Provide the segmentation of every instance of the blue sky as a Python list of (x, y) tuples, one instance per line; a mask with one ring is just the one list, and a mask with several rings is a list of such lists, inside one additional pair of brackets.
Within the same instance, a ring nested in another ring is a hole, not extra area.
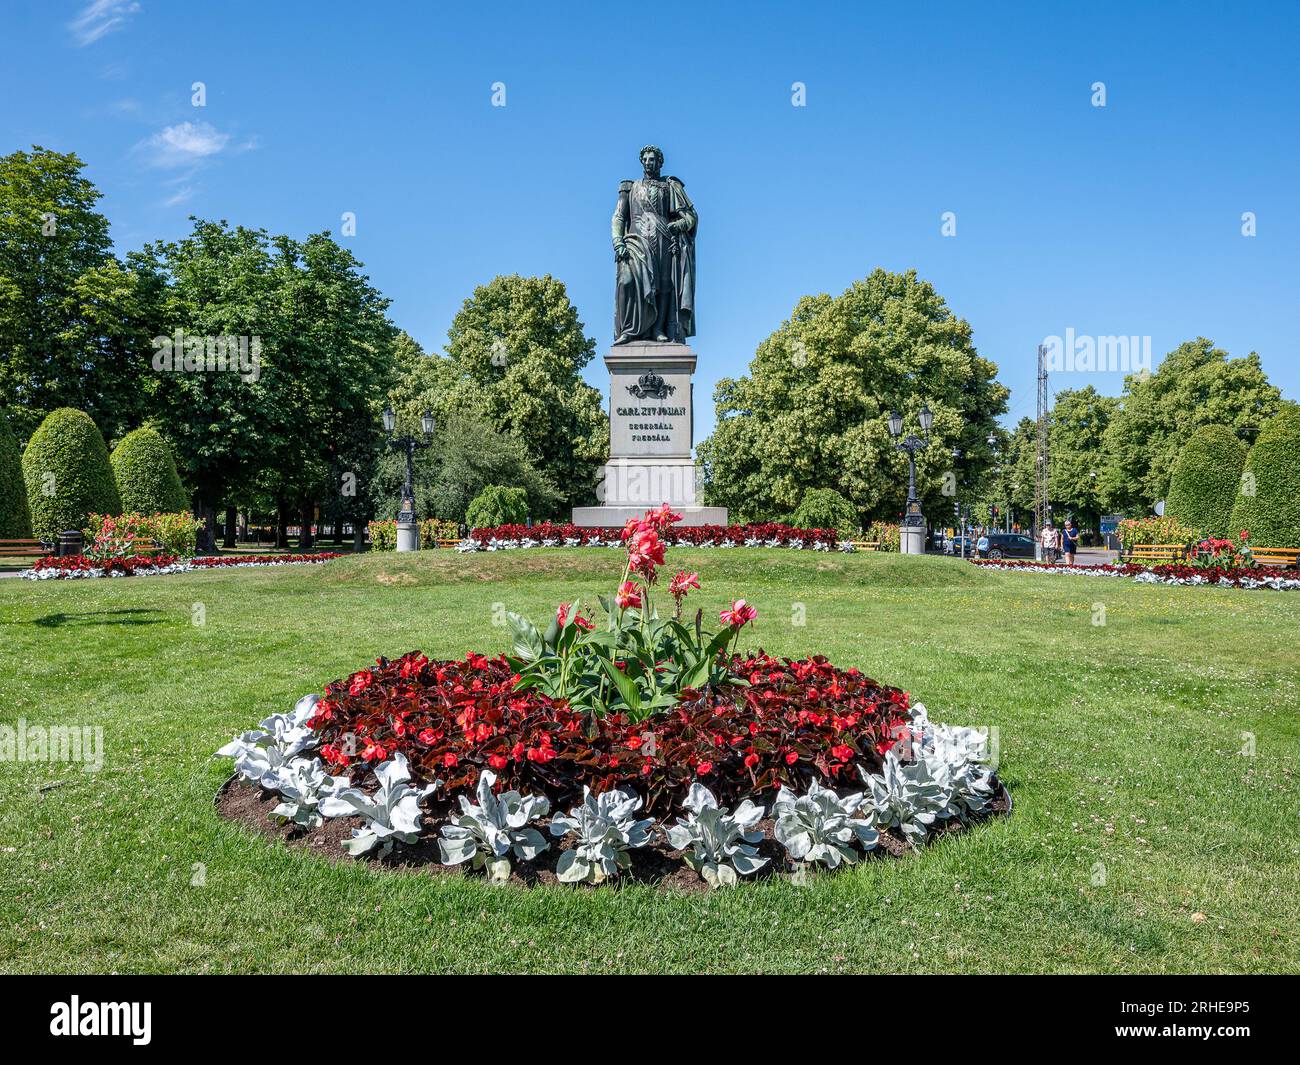
[[(1009, 421), (1034, 411), (1034, 350), (1046, 335), (1150, 335), (1156, 359), (1185, 339), (1205, 334), (1235, 356), (1257, 350), (1270, 377), (1290, 398), (1300, 398), (1295, 311), (1300, 284), (1296, 190), (1300, 188), (1300, 92), (1294, 75), (1300, 4), (1049, 4), (700, 3), (612, 4), (227, 2), (5, 2), (5, 62), (0, 72), (0, 152), (37, 144), (79, 153), (100, 190), (120, 250), (187, 232), (191, 213), (298, 235), (339, 227), (342, 212), (356, 212), (356, 236), (345, 238), (392, 304), (391, 317), (428, 348), (441, 349), (452, 316), (473, 287), (499, 273), (552, 274), (563, 280), (600, 352), (612, 341), (612, 268), (608, 224), (618, 180), (636, 175), (639, 146), (658, 142), (699, 207), (697, 437), (713, 426), (712, 382), (744, 371), (756, 347), (807, 293), (839, 292), (877, 266), (917, 269), (973, 327), (976, 344), (1012, 391)], [(1057, 374), (1052, 384), (1120, 392), (1120, 374)], [(956, 213), (956, 237), (941, 236), (943, 212)], [(192, 82), (206, 83), (206, 107), (192, 106)], [(791, 106), (793, 82), (806, 84), (806, 107)], [(492, 107), (492, 83), (506, 84), (506, 107)], [(586, 376), (603, 390), (606, 378), (598, 358)], [(1241, 235), (1245, 211), (1256, 214), (1257, 236)], [(1093, 83), (1105, 83), (1106, 107), (1093, 107)]]

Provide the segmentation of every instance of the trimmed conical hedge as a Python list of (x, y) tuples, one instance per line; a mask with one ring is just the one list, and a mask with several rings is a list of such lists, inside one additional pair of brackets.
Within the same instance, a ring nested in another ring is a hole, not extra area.
[(188, 501), (177, 472), (172, 452), (163, 437), (155, 429), (144, 427), (128, 433), (113, 450), (110, 459), (124, 512), (136, 512), (147, 515), (158, 513), (174, 513), (187, 509)]
[(88, 513), (119, 514), (121, 505), (104, 439), (92, 419), (82, 411), (61, 407), (50, 413), (32, 436), (23, 455), (22, 467), (34, 536), (44, 539), (55, 539), (61, 531), (84, 529)]
[(1240, 530), (1249, 530), (1251, 546), (1266, 547), (1300, 547), (1300, 406), (1291, 405), (1265, 423), (1246, 461), (1231, 519), (1232, 534), (1236, 536)]
[(1173, 469), (1170, 490), (1166, 501), (1165, 514), (1195, 528), (1204, 536), (1223, 538), (1237, 535), (1231, 527), (1231, 516), (1247, 454), (1247, 448), (1230, 428), (1218, 424), (1200, 427), (1183, 446)]
[(20, 453), (17, 441), (4, 415), (0, 411), (0, 539), (30, 539), (32, 535), (30, 514), (23, 480)]

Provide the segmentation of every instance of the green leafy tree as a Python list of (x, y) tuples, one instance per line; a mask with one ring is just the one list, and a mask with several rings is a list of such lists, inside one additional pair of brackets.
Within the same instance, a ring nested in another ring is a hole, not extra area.
[(22, 467), (34, 535), (42, 540), (53, 540), (63, 531), (85, 529), (89, 513), (118, 514), (122, 510), (104, 438), (91, 418), (85, 412), (62, 407), (50, 413), (32, 436), (23, 455)]
[(127, 434), (112, 451), (110, 459), (124, 512), (136, 512), (147, 515), (158, 513), (175, 513), (188, 508), (188, 497), (180, 481), (172, 453), (163, 437), (152, 427), (142, 427)]
[(857, 511), (850, 502), (834, 489), (814, 489), (807, 490), (791, 518), (791, 523), (800, 528), (835, 529), (841, 537), (851, 536), (859, 530)]
[[(541, 517), (557, 514), (564, 497), (545, 473), (535, 467), (522, 442), (512, 435), (498, 432), (474, 414), (458, 413), (439, 424), (432, 445), (416, 454), (416, 513), (461, 523), (465, 522), (470, 503), (489, 486), (500, 485), (523, 490), (526, 498), (525, 516)], [(379, 461), (375, 483), (375, 514), (384, 518), (394, 518), (400, 508), (400, 494), (405, 474), (405, 454), (389, 450)]]
[(1006, 407), (1007, 389), (996, 381), (996, 366), (976, 353), (968, 323), (954, 315), (931, 285), (910, 272), (897, 274), (878, 269), (836, 298), (826, 294), (800, 299), (790, 319), (759, 345), (747, 377), (720, 380), (715, 393), (718, 428), (698, 449), (709, 503), (727, 506), (739, 520), (759, 520), (791, 512), (808, 489), (832, 487), (852, 503), (861, 523), (875, 516), (895, 520), (906, 502), (907, 456), (897, 451), (886, 426), (892, 408), (904, 413), (907, 432), (917, 432), (917, 412), (927, 403), (935, 415), (928, 448), (917, 455), (918, 489), (931, 513), (951, 508), (952, 498), (941, 493), (949, 472), (959, 481), (976, 479), (993, 461), (987, 440)]
[(472, 412), (500, 431), (510, 433), (522, 441), (532, 462), (562, 491), (569, 506), (593, 501), (597, 474), (608, 452), (608, 422), (600, 394), (579, 376), (594, 354), (594, 343), (586, 334), (562, 282), (550, 277), (497, 276), (489, 284), (478, 287), (453, 319), (446, 351), (455, 371), (451, 388), (438, 393), (438, 416), (447, 417), (454, 411)]
[(1224, 426), (1213, 425), (1200, 427), (1183, 447), (1175, 463), (1164, 515), (1176, 518), (1197, 529), (1201, 535), (1222, 538), (1229, 536), (1231, 515), (1248, 450), (1232, 430)]
[[(1100, 395), (1092, 385), (1079, 390), (1062, 390), (1055, 398), (1050, 416), (1049, 439), (1049, 498), (1058, 521), (1069, 513), (1082, 528), (1097, 528), (1102, 510), (1100, 482), (1100, 471), (1104, 463), (1103, 443), (1107, 427), (1119, 408), (1119, 398)], [(1030, 505), (1032, 510), (1032, 468), (1031, 464)], [(1036, 437), (1032, 452), (1036, 457)]]
[(66, 406), (86, 411), (106, 435), (113, 437), (138, 420), (143, 401), (138, 382), (148, 363), (152, 330), (149, 286), (112, 255), (107, 219), (94, 208), (101, 194), (82, 173), (84, 165), (77, 156), (36, 148), (0, 157), (0, 386), (16, 436), (25, 440), (52, 409)]
[(1204, 337), (1184, 343), (1164, 358), (1154, 373), (1127, 376), (1120, 408), (1111, 420), (1104, 436), (1105, 461), (1099, 477), (1104, 505), (1117, 511), (1144, 512), (1167, 496), (1174, 464), (1181, 447), (1201, 425), (1223, 425), (1247, 441), (1253, 440), (1262, 425), (1278, 411), (1281, 400), (1280, 391), (1269, 383), (1256, 353), (1233, 359)]
[(1281, 412), (1265, 424), (1247, 458), (1240, 480), (1240, 487), (1230, 519), (1230, 529), (1235, 535), (1244, 529), (1248, 531), (1251, 544), (1260, 547), (1300, 547), (1300, 453), (1300, 406), (1288, 402)]
[(32, 537), (31, 519), (23, 477), (19, 447), (3, 410), (0, 410), (0, 539), (28, 539)]
[(523, 489), (500, 486), (489, 486), (471, 501), (466, 513), (466, 523), (472, 528), (485, 528), (508, 524), (519, 524), (528, 520), (528, 508), (527, 494)]

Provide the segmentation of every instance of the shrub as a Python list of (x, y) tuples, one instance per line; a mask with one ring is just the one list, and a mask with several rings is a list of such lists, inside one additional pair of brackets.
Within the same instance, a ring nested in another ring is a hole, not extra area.
[[(460, 527), (457, 522), (444, 519), (431, 518), (422, 520), (418, 523), (421, 546), (425, 548), (433, 548), (438, 540), (460, 540)], [(392, 551), (396, 549), (396, 532), (397, 524), (394, 519), (372, 521), (368, 524), (372, 549), (378, 551)]]
[(879, 551), (897, 553), (900, 549), (900, 524), (880, 521), (873, 521), (864, 534), (864, 539), (869, 542), (877, 542)]
[(791, 517), (792, 524), (805, 528), (834, 529), (841, 538), (848, 539), (859, 530), (858, 514), (853, 505), (836, 490), (828, 488), (814, 488), (805, 492), (799, 505)]
[(466, 515), (466, 523), (471, 528), (488, 527), (526, 523), (528, 516), (527, 494), (524, 489), (499, 486), (489, 486), (479, 493), (469, 505)]
[(1119, 523), (1118, 532), (1124, 551), (1136, 545), (1164, 545), (1169, 544), (1186, 545), (1198, 537), (1196, 530), (1169, 516), (1154, 516), (1140, 519), (1124, 519)]
[(1202, 537), (1224, 538), (1230, 535), (1231, 514), (1246, 457), (1246, 448), (1229, 427), (1209, 424), (1198, 429), (1185, 444), (1174, 466), (1165, 513), (1196, 529)]
[[(835, 549), (839, 539), (835, 529), (804, 529), (771, 522), (741, 525), (672, 526), (659, 532), (661, 539), (667, 545), (700, 546), (743, 545), (756, 541), (769, 546), (812, 549)], [(541, 522), (528, 527), (521, 524), (490, 527), (473, 527), (469, 539), (485, 548), (491, 541), (519, 541), (530, 540), (540, 543), (552, 541), (558, 544), (572, 542), (572, 546), (585, 545), (597, 541), (603, 544), (618, 543), (623, 533), (622, 528), (577, 526), (570, 523)]]
[(19, 448), (16, 440), (5, 416), (0, 411), (0, 539), (30, 539), (32, 535), (31, 518), (24, 486)]
[(111, 454), (111, 462), (124, 512), (134, 512), (147, 515), (159, 513), (176, 513), (186, 510), (189, 502), (178, 475), (172, 452), (163, 438), (155, 429), (144, 427), (128, 433), (118, 444)]
[(50, 413), (32, 436), (23, 455), (22, 466), (34, 536), (51, 541), (63, 530), (82, 530), (90, 513), (119, 513), (122, 509), (105, 442), (98, 428), (86, 413), (69, 408), (60, 408)]
[(1248, 530), (1250, 542), (1259, 547), (1300, 547), (1300, 458), (1300, 406), (1291, 405), (1265, 423), (1246, 461), (1230, 523), (1233, 536)]
[(136, 513), (128, 513), (116, 516), (92, 514), (88, 516), (87, 526), (83, 531), (87, 542), (86, 553), (89, 557), (100, 559), (127, 557), (135, 552), (133, 541), (145, 541), (138, 546), (149, 546), (149, 542), (157, 541), (166, 555), (188, 558), (195, 556), (198, 530), (202, 524), (187, 511), (147, 515)]

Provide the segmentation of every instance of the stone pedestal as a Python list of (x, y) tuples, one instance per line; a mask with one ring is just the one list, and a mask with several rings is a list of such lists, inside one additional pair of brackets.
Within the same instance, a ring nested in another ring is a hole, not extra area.
[(924, 554), (925, 548), (925, 525), (908, 525), (900, 526), (900, 554)]
[(697, 500), (697, 469), (693, 457), (693, 376), (697, 356), (686, 344), (635, 342), (612, 347), (604, 359), (610, 374), (610, 455), (597, 493), (601, 506), (574, 508), (573, 523), (585, 527), (616, 527), (664, 502), (683, 515), (683, 525), (727, 524), (727, 508), (700, 506)]
[(419, 551), (420, 547), (419, 525), (413, 520), (407, 521), (398, 520), (396, 530), (396, 551), (401, 552)]

